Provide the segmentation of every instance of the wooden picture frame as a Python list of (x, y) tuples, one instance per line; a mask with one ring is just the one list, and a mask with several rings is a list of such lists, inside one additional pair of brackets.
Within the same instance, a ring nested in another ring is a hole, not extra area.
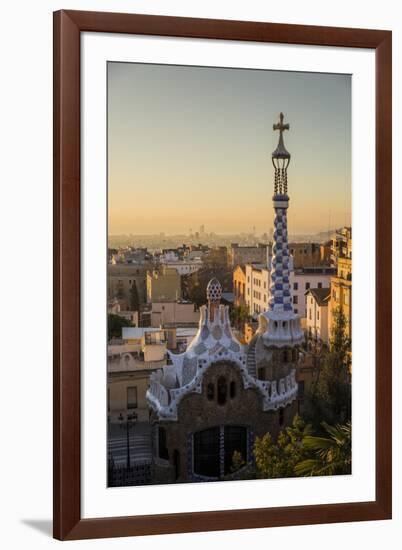
[[(392, 137), (391, 96), (392, 36), (391, 31), (322, 27), (252, 22), (61, 10), (54, 14), (54, 303), (54, 537), (63, 540), (234, 529), (339, 522), (391, 519), (392, 502), (391, 453), (391, 308), (392, 304), (391, 275), (392, 226), (391, 167), (391, 141)], [(268, 508), (89, 519), (81, 519), (80, 428), (80, 263), (80, 54), (80, 35), (83, 31), (278, 43), (374, 49), (376, 62), (376, 495), (375, 501)]]

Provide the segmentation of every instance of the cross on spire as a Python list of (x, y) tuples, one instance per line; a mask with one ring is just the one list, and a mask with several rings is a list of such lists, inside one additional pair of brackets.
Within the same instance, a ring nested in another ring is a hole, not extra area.
[(283, 124), (284, 116), (282, 112), (281, 112), (279, 116), (279, 123), (273, 125), (273, 130), (279, 130), (280, 132), (280, 139), (283, 139), (282, 136), (284, 130), (288, 130), (291, 128), (290, 127), (289, 123)]
[(279, 138), (278, 145), (276, 149), (272, 154), (272, 159), (290, 159), (290, 155), (286, 149), (284, 145), (283, 132), (290, 129), (289, 123), (283, 124), (284, 116), (282, 111), (279, 116), (279, 123), (273, 124), (273, 130), (279, 130), (280, 134), (279, 133)]

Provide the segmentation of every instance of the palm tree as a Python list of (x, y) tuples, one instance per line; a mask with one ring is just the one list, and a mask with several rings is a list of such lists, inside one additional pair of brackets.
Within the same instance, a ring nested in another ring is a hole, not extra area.
[(312, 450), (316, 457), (306, 459), (302, 461), (295, 466), (295, 473), (300, 476), (315, 476), (332, 475), (351, 474), (351, 423), (349, 422), (343, 425), (338, 424), (332, 427), (323, 421), (322, 425), (330, 437), (320, 437), (308, 435), (303, 438), (303, 448)]

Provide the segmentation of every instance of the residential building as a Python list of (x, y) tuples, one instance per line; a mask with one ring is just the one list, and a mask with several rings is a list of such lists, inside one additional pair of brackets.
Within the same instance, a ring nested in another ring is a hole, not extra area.
[(159, 257), (159, 261), (161, 265), (166, 267), (172, 269), (176, 270), (179, 275), (186, 275), (194, 273), (200, 269), (203, 265), (202, 259), (200, 255), (195, 255), (193, 251), (190, 258), (190, 256), (180, 257), (175, 251), (169, 250)]
[(149, 422), (149, 408), (145, 397), (149, 384), (149, 378), (152, 372), (166, 365), (167, 359), (167, 351), (165, 334), (162, 330), (125, 327), (122, 334), (122, 343), (115, 345), (109, 345), (107, 350), (108, 358), (108, 414), (111, 422), (117, 422), (120, 414), (135, 413), (139, 422)]
[(338, 258), (352, 258), (352, 231), (351, 227), (343, 227), (335, 232), (332, 236), (331, 241), (331, 261), (332, 265), (336, 266)]
[(156, 270), (147, 273), (146, 284), (146, 288), (147, 302), (149, 303), (153, 302), (176, 301), (180, 299), (181, 295), (181, 279), (180, 275), (176, 269), (165, 267), (167, 266), (162, 266), (160, 270)]
[(234, 301), (234, 305), (238, 307), (246, 304), (246, 275), (245, 266), (237, 265), (233, 272), (233, 281)]
[(260, 243), (255, 246), (240, 246), (236, 243), (232, 243), (228, 251), (228, 263), (230, 267), (234, 268), (238, 265), (244, 265), (248, 263), (266, 263), (270, 254), (271, 250), (271, 244), (264, 244)]
[[(289, 281), (292, 291), (293, 311), (301, 317), (306, 317), (306, 299), (305, 292), (310, 288), (330, 288), (331, 277), (337, 272), (333, 267), (325, 266), (319, 267), (310, 267), (295, 269), (290, 269)], [(245, 266), (246, 272), (246, 292), (245, 296), (250, 315), (256, 316), (268, 309), (268, 290), (271, 284), (271, 270), (267, 265), (255, 264), (248, 264)]]
[(124, 264), (120, 263), (114, 264), (108, 264), (107, 269), (107, 282), (108, 300), (118, 299), (123, 309), (129, 310), (131, 302), (131, 290), (135, 282), (136, 287), (140, 304), (146, 302), (146, 283), (147, 271), (153, 268), (153, 264), (149, 262), (141, 264)]
[(321, 259), (321, 255), (320, 244), (316, 243), (289, 243), (289, 252), (293, 259), (293, 265), (295, 269), (307, 267), (319, 266), (322, 263)]
[(331, 335), (334, 322), (334, 311), (339, 308), (341, 308), (346, 318), (346, 334), (350, 339), (352, 336), (352, 258), (337, 257), (337, 275), (331, 278), (331, 293), (329, 305), (329, 330)]
[(194, 303), (186, 301), (174, 301), (170, 302), (152, 302), (151, 309), (151, 327), (172, 327), (197, 326), (199, 319), (199, 311)]
[(321, 341), (327, 344), (329, 340), (328, 325), (328, 305), (330, 297), (330, 288), (310, 288), (306, 293), (306, 305), (307, 309), (306, 320), (306, 330), (308, 338), (317, 341)]
[(131, 323), (136, 328), (139, 324), (139, 312), (137, 311), (126, 310), (122, 310), (119, 300), (115, 298), (108, 303), (108, 313), (113, 314), (125, 319)]

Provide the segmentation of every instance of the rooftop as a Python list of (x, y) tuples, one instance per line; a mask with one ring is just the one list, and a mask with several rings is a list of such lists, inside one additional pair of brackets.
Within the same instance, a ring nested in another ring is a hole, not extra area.
[(160, 328), (142, 327), (123, 327), (122, 330), (122, 338), (123, 340), (134, 339), (138, 339), (142, 338), (145, 334), (146, 333), (151, 333), (160, 332), (161, 330)]
[(326, 306), (330, 297), (330, 288), (315, 288), (311, 289), (311, 287), (309, 290), (304, 293), (307, 294), (311, 294), (316, 301), (319, 306)]

